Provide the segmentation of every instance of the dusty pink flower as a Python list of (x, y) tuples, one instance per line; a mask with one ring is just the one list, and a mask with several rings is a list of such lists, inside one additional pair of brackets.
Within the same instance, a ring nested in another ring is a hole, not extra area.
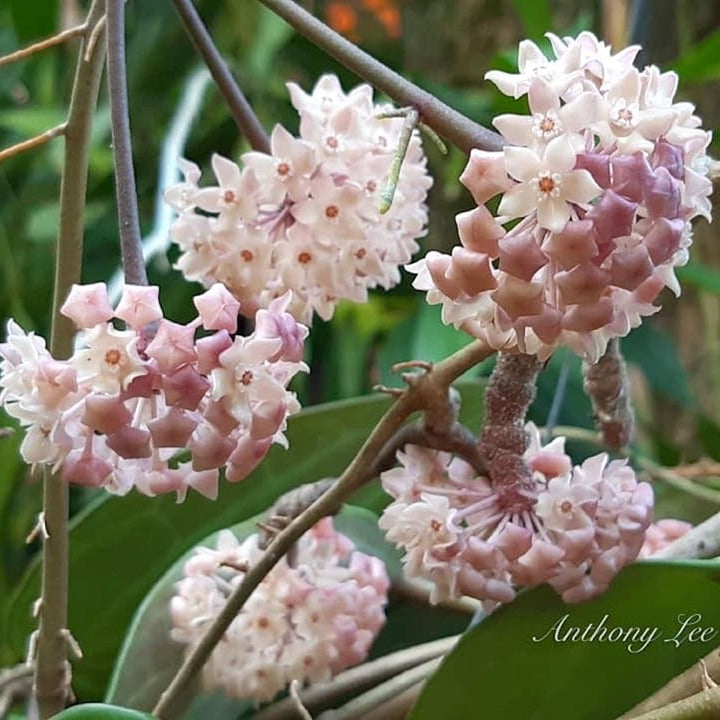
[[(9, 322), (7, 342), (0, 344), (0, 403), (28, 429), (20, 451), (28, 463), (53, 465), (66, 481), (103, 488), (114, 494), (124, 494), (134, 487), (148, 496), (174, 491), (182, 501), (189, 487), (214, 500), (217, 495), (220, 469), (226, 467), (228, 481), (240, 481), (260, 462), (274, 442), (288, 447), (284, 434), (287, 418), (301, 408), (287, 386), (295, 374), (308, 368), (301, 360), (307, 329), (283, 311), (282, 302), (263, 312), (263, 332), (233, 339), (228, 332), (236, 329), (238, 301), (219, 284), (195, 299), (200, 317), (185, 326), (163, 319), (156, 288), (126, 287), (117, 310), (107, 310), (104, 285), (98, 284), (87, 291), (76, 285), (64, 308), (83, 325), (78, 347), (69, 361), (57, 361), (50, 356), (42, 339), (25, 333), (13, 322)], [(187, 449), (191, 461), (174, 467), (174, 457)], [(131, 329), (117, 330), (111, 321), (113, 313)], [(212, 333), (196, 340), (196, 332), (203, 329)]]
[(287, 296), (284, 311), (309, 324), (315, 312), (324, 319), (330, 318), (341, 299), (364, 303), (369, 289), (376, 287), (388, 288), (400, 282), (400, 266), (408, 262), (417, 248), (416, 239), (424, 234), (427, 221), (425, 197), (431, 183), (418, 135), (413, 136), (402, 168), (395, 199), (388, 213), (381, 215), (378, 209), (379, 197), (386, 184), (402, 124), (402, 119), (377, 119), (370, 86), (360, 86), (346, 95), (333, 75), (322, 76), (311, 95), (289, 83), (291, 98), (301, 117), (299, 139), (277, 125), (271, 135), (271, 153), (249, 152), (242, 157), (243, 167), (217, 155), (213, 159), (213, 169), (219, 186), (198, 187), (199, 169), (184, 162), (185, 181), (167, 192), (167, 201), (180, 213), (171, 231), (182, 252), (177, 265), (187, 277), (205, 284), (223, 283), (240, 303), (240, 312), (251, 317), (259, 307), (266, 309), (278, 298)]
[(481, 599), (488, 609), (513, 600), (517, 589), (548, 583), (568, 602), (578, 602), (603, 593), (619, 570), (637, 557), (652, 516), (653, 497), (649, 484), (638, 482), (633, 471), (624, 461), (611, 461), (602, 453), (573, 468), (564, 450), (564, 438), (558, 438), (542, 447), (537, 429), (528, 423), (530, 442), (523, 458), (532, 472), (532, 486), (493, 486), (487, 478), (477, 477), (465, 462), (446, 453), (409, 446), (397, 455), (401, 465), (381, 475), (383, 486), (395, 499), (383, 512), (379, 525), (387, 531), (387, 538), (405, 550), (404, 565), (408, 576), (427, 578), (433, 582), (432, 601), (465, 594)]
[[(326, 681), (339, 672), (364, 660), (376, 635), (384, 624), (389, 580), (382, 561), (355, 550), (352, 541), (334, 530), (330, 517), (322, 520), (298, 541), (292, 566), (284, 557), (263, 580), (228, 629), (203, 669), (203, 679), (206, 689), (220, 688), (233, 697), (264, 701), (270, 700), (294, 680), (302, 684)], [(242, 580), (245, 573), (236, 568), (250, 567), (262, 554), (254, 534), (240, 544), (230, 530), (220, 532), (216, 550), (200, 547), (188, 562), (170, 605), (173, 626), (172, 637), (192, 650), (224, 604), (228, 592)]]
[[(407, 268), (418, 275), (413, 286), (427, 292), (428, 303), (442, 305), (442, 319), (499, 349), (513, 348), (546, 359), (558, 345), (567, 345), (590, 362), (598, 361), (610, 338), (623, 336), (660, 308), (654, 302), (664, 286), (681, 293), (673, 268), (687, 263), (692, 234), (690, 221), (699, 214), (709, 219), (711, 183), (704, 173), (710, 134), (701, 129), (692, 104), (673, 101), (678, 76), (650, 67), (640, 71), (631, 66), (637, 47), (615, 54), (588, 32), (575, 39), (549, 35), (556, 59), (550, 60), (529, 40), (520, 44), (519, 75), (492, 72), (487, 75), (504, 93), (517, 97), (528, 94), (530, 115), (500, 115), (494, 122), (509, 144), (500, 153), (473, 151), (461, 180), (470, 189), (479, 207), (456, 216), (461, 245), (447, 255), (434, 252)], [(501, 193), (497, 219), (483, 205)], [(519, 221), (507, 231), (502, 225)]]

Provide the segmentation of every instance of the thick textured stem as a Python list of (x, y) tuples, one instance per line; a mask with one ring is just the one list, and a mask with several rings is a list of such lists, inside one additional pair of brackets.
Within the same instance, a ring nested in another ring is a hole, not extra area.
[(107, 59), (111, 117), (112, 139), (116, 184), (116, 200), (124, 276), (127, 283), (147, 286), (147, 276), (143, 258), (136, 185), (132, 153), (126, 72), (125, 49), (125, 0), (107, 0)]
[(636, 720), (717, 720), (720, 716), (720, 687), (704, 691), (641, 715), (636, 716)]
[(187, 658), (154, 709), (153, 714), (159, 718), (169, 720), (178, 716), (178, 704), (183, 691), (201, 669), (233, 620), (257, 586), (303, 534), (325, 516), (335, 513), (346, 499), (359, 487), (372, 478), (373, 462), (390, 438), (410, 414), (420, 410), (440, 392), (446, 393), (450, 384), (466, 371), (489, 356), (493, 351), (481, 341), (475, 341), (417, 378), (382, 417), (353, 460), (335, 484), (298, 516), (275, 537), (257, 563), (249, 569), (203, 637)]
[[(50, 351), (54, 358), (68, 358), (72, 351), (74, 324), (58, 312), (73, 284), (80, 281), (81, 271), (85, 204), (92, 119), (97, 100), (104, 59), (104, 55), (98, 47), (89, 57), (85, 57), (88, 39), (104, 14), (104, 0), (95, 0), (90, 9), (87, 22), (88, 31), (80, 51), (65, 134), (65, 155), (60, 195), (60, 223), (56, 249), (56, 259)], [(64, 632), (67, 628), (68, 566), (68, 485), (48, 472), (44, 479), (44, 521), (48, 535), (43, 547), (42, 591), (34, 689), (41, 720), (51, 717), (64, 707), (68, 693), (67, 642)]]
[(615, 338), (609, 341), (605, 354), (594, 365), (583, 363), (584, 387), (585, 391), (590, 397), (593, 405), (595, 422), (604, 444), (613, 449), (618, 450), (625, 446), (631, 439), (634, 427), (634, 418), (630, 399), (629, 384), (626, 365), (621, 352), (619, 340)]
[(533, 485), (531, 474), (522, 456), (527, 448), (528, 437), (524, 427), (527, 412), (535, 396), (537, 377), (542, 366), (535, 356), (522, 354), (499, 353), (496, 366), (491, 376), (485, 395), (485, 420), (481, 435), (480, 445), (488, 466), (488, 473), (494, 487), (513, 489)]
[(698, 662), (673, 679), (662, 688), (621, 716), (618, 720), (629, 720), (637, 718), (650, 711), (664, 707), (672, 703), (696, 694), (704, 690), (704, 670), (712, 679), (720, 679), (720, 649), (716, 648)]
[(502, 149), (503, 140), (500, 135), (483, 127), (439, 100), (431, 94), (410, 82), (335, 32), (291, 0), (260, 0), (263, 4), (281, 17), (302, 35), (350, 70), (393, 99), (400, 106), (411, 106), (417, 110), (423, 122), (467, 154), (474, 148), (494, 151)]
[(204, 25), (191, 0), (172, 0), (177, 12), (195, 48), (203, 59), (228, 106), (238, 127), (255, 151), (270, 153), (270, 145), (268, 137), (262, 125), (232, 75), (227, 65), (218, 51), (211, 36)]
[(712, 516), (699, 525), (691, 529), (687, 533), (653, 555), (654, 558), (696, 558), (700, 559), (720, 556), (720, 513)]

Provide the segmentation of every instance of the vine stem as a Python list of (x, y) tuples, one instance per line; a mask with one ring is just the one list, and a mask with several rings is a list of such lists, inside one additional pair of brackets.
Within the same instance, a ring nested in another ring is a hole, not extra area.
[(260, 0), (260, 2), (281, 17), (297, 31), (340, 63), (394, 100), (398, 105), (415, 107), (423, 122), (467, 154), (474, 148), (492, 151), (500, 150), (504, 143), (500, 135), (482, 126), (439, 100), (431, 94), (407, 80), (341, 36), (291, 0)]
[[(61, 315), (59, 310), (74, 283), (79, 282), (81, 276), (84, 216), (92, 121), (98, 94), (105, 54), (97, 49), (86, 59), (86, 48), (94, 28), (100, 23), (104, 13), (104, 0), (94, 0), (88, 14), (87, 29), (79, 55), (65, 131), (65, 152), (60, 194), (60, 211), (59, 230), (55, 251), (56, 255), (50, 351), (54, 358), (62, 359), (71, 356), (74, 326), (71, 320)], [(68, 564), (68, 484), (47, 472), (44, 478), (43, 496), (44, 520), (48, 535), (43, 544), (42, 590), (39, 610), (39, 627), (36, 646), (37, 650), (33, 690), (41, 720), (51, 717), (63, 709), (68, 695), (67, 646)]]
[(231, 73), (193, 4), (192, 0), (171, 0), (195, 48), (202, 58), (220, 92), (225, 100), (238, 127), (254, 150), (269, 154), (271, 150), (267, 134)]
[(233, 620), (257, 586), (303, 534), (324, 517), (337, 511), (346, 498), (359, 487), (373, 477), (373, 461), (409, 415), (423, 409), (428, 400), (435, 400), (441, 388), (446, 393), (450, 384), (466, 371), (492, 354), (493, 350), (480, 341), (475, 341), (426, 372), (412, 377), (409, 386), (383, 416), (349, 465), (337, 481), (275, 537), (259, 560), (251, 567), (199, 642), (188, 656), (153, 710), (154, 717), (168, 720), (179, 716), (178, 707), (183, 691), (201, 669)]
[(720, 715), (720, 686), (696, 694), (652, 711), (637, 716), (635, 720), (716, 720)]
[(126, 284), (147, 285), (148, 281), (143, 257), (136, 186), (132, 153), (126, 72), (125, 49), (125, 0), (107, 0), (107, 63), (111, 118), (112, 143), (116, 182), (116, 198), (123, 270)]

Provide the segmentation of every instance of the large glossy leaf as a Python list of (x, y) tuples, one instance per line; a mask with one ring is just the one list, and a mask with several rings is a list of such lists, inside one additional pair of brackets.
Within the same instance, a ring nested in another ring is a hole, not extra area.
[(117, 706), (97, 703), (90, 703), (75, 706), (64, 711), (54, 717), (53, 720), (152, 720), (152, 716), (145, 713)]
[[(92, 700), (102, 697), (117, 653), (133, 613), (155, 582), (185, 551), (216, 530), (233, 525), (265, 510), (279, 495), (300, 484), (340, 473), (358, 449), (389, 403), (386, 398), (374, 396), (312, 408), (291, 419), (288, 434), (291, 450), (285, 451), (276, 447), (250, 477), (238, 484), (222, 483), (219, 500), (211, 502), (194, 494), (179, 506), (169, 497), (149, 498), (134, 494), (122, 498), (104, 497), (75, 520), (71, 532), (70, 579), (70, 628), (84, 650), (85, 659), (73, 669), (74, 688), (81, 699)], [(39, 591), (39, 562), (30, 569), (12, 600), (6, 617), (5, 634), (18, 657), (22, 657), (27, 636), (33, 630), (30, 608)], [(464, 393), (464, 419), (474, 428), (479, 424), (481, 390), (478, 385), (467, 384)], [(378, 508), (385, 502), (381, 489), (366, 487), (353, 502)]]
[[(134, 617), (116, 664), (106, 698), (110, 702), (150, 712), (182, 662), (183, 647), (170, 639), (171, 624), (168, 610), (170, 599), (174, 593), (174, 585), (181, 577), (187, 553), (167, 571), (146, 597)], [(360, 508), (348, 506), (334, 520), (335, 528), (353, 540), (358, 550), (380, 557), (386, 564), (391, 577), (396, 578), (400, 573), (399, 555), (395, 548), (387, 543), (378, 527), (376, 514)], [(190, 720), (212, 717), (216, 720), (233, 720), (244, 711), (253, 708), (250, 702), (230, 701), (215, 693), (197, 693), (184, 717)], [(256, 531), (255, 518), (232, 527), (235, 535), (241, 540)], [(201, 541), (204, 546), (215, 547), (214, 535)]]
[(609, 720), (628, 710), (717, 646), (720, 629), (720, 561), (677, 563), (639, 563), (624, 570), (603, 597), (578, 606), (565, 605), (548, 586), (523, 594), (512, 604), (497, 611), (467, 634), (428, 682), (411, 715), (411, 720), (457, 720), (482, 716), (484, 720), (512, 717), (527, 720)]

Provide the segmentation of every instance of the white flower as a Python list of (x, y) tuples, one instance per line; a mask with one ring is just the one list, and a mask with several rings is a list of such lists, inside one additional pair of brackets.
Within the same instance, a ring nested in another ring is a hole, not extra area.
[(557, 233), (561, 231), (571, 216), (571, 204), (586, 205), (601, 194), (602, 190), (587, 170), (574, 170), (576, 155), (568, 139), (562, 135), (550, 141), (545, 149), (538, 151), (520, 147), (508, 147), (504, 149), (507, 173), (520, 182), (504, 195), (498, 210), (499, 214), (510, 219), (528, 215), (536, 208), (539, 226)]
[(125, 388), (133, 378), (143, 375), (146, 371), (136, 349), (137, 333), (133, 331), (118, 331), (110, 323), (98, 325), (86, 332), (81, 336), (86, 347), (76, 352), (70, 360), (78, 372), (78, 382), (88, 382), (93, 391), (114, 394)]

